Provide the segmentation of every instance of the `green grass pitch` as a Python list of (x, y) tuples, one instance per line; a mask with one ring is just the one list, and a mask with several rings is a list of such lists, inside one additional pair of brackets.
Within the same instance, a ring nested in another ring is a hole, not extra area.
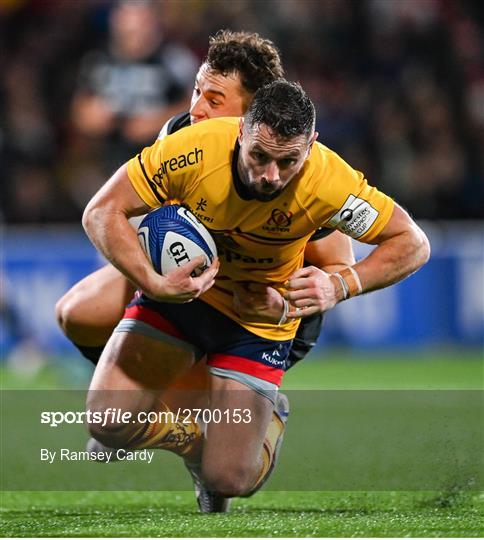
[(187, 492), (168, 493), (164, 492), (57, 492), (45, 493), (8, 493), (3, 504), (3, 531), (5, 536), (56, 536), (199, 537), (280, 537), (374, 537), (424, 536), (429, 537), (478, 537), (482, 535), (482, 517), (477, 506), (482, 499), (462, 496), (460, 500), (419, 493), (366, 493), (264, 492), (248, 500), (236, 500), (231, 513), (223, 515), (201, 515), (196, 511), (192, 494)]
[[(235, 499), (231, 513), (224, 515), (202, 515), (198, 513), (193, 493), (186, 491), (167, 492), (119, 491), (66, 492), (54, 491), (8, 491), (1, 494), (0, 532), (2, 536), (35, 537), (61, 536), (66, 537), (101, 536), (152, 537), (342, 537), (362, 536), (367, 537), (481, 537), (484, 532), (484, 497), (483, 493), (449, 490), (436, 492), (412, 491), (321, 492), (309, 491), (264, 491), (249, 499)], [(482, 358), (480, 352), (447, 352), (438, 354), (415, 354), (411, 357), (384, 354), (353, 357), (349, 354), (340, 353), (320, 362), (312, 360), (302, 364), (287, 375), (285, 389), (482, 389)], [(52, 388), (67, 385), (66, 370), (62, 369), (48, 369), (29, 381), (6, 370), (2, 371), (2, 388)], [(301, 446), (304, 453), (304, 440)]]

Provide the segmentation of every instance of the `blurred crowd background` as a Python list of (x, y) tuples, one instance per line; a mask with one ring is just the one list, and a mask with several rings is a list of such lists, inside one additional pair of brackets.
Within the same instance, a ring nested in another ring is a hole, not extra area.
[[(484, 2), (477, 0), (155, 0), (0, 0), (0, 222), (6, 222), (0, 259), (0, 363), (6, 357), (8, 364), (33, 374), (50, 359), (78, 358), (79, 368), (89, 368), (59, 330), (54, 314), (55, 303), (71, 286), (103, 264), (79, 223), (86, 203), (120, 165), (154, 140), (163, 124), (172, 114), (188, 110), (195, 74), (206, 53), (209, 37), (224, 28), (256, 32), (275, 41), (290, 79), (300, 81), (317, 105), (319, 140), (342, 155), (351, 165), (365, 173), (370, 182), (394, 197), (416, 217), (432, 241), (432, 258), (423, 270), (401, 284), (345, 303), (329, 314), (314, 356), (323, 358), (331, 348), (344, 347), (356, 350), (391, 350), (408, 349), (457, 348), (456, 360), (462, 360), (464, 347), (476, 348), (482, 360), (484, 328)], [(365, 255), (365, 245), (353, 242), (357, 259)], [(70, 374), (77, 363), (67, 362)]]
[(288, 78), (300, 81), (317, 105), (319, 140), (341, 154), (348, 162), (365, 173), (369, 180), (405, 205), (417, 219), (478, 219), (484, 217), (484, 4), (476, 0), (173, 0), (117, 2), (106, 0), (0, 0), (0, 151), (2, 216), (7, 223), (79, 222), (85, 204), (117, 167), (144, 146), (153, 141), (167, 117), (188, 108), (195, 73), (206, 52), (209, 37), (221, 28), (255, 31), (273, 40), (281, 51)]

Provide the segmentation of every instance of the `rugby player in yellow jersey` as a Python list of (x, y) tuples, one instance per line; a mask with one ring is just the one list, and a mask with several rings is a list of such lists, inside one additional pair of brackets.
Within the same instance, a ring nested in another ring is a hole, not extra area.
[[(211, 37), (206, 60), (201, 66), (196, 79), (189, 113), (183, 113), (170, 120), (161, 131), (160, 136), (172, 133), (188, 125), (212, 118), (243, 115), (255, 91), (261, 86), (283, 76), (283, 70), (278, 52), (273, 43), (253, 33), (225, 31)], [(109, 337), (123, 315), (125, 306), (132, 298), (136, 289), (113, 265), (106, 265), (78, 283), (59, 300), (56, 307), (56, 314), (59, 324), (66, 335), (86, 357), (96, 364)], [(306, 247), (305, 256), (309, 262), (328, 271), (332, 271), (355, 263), (349, 239), (337, 231), (325, 237), (332, 229), (322, 229), (316, 233)], [(237, 307), (240, 312), (263, 321), (279, 321), (284, 307), (279, 297), (273, 295), (272, 290), (258, 285), (240, 284), (236, 297)], [(307, 319), (298, 331), (289, 357), (291, 365), (305, 356), (319, 335), (322, 319), (318, 314), (311, 319)], [(195, 370), (201, 375), (202, 363)]]
[[(256, 89), (262, 85), (284, 75), (277, 50), (272, 43), (253, 33), (222, 31), (211, 39), (207, 57), (197, 76), (190, 111), (176, 116), (166, 124), (160, 134), (160, 138), (190, 124), (221, 116), (239, 116), (244, 113)], [(124, 312), (124, 308), (135, 292), (133, 285), (117, 270), (111, 265), (107, 265), (83, 280), (75, 286), (58, 302), (56, 310), (59, 323), (66, 334), (86, 356), (96, 364), (108, 338)], [(279, 321), (284, 308), (281, 297), (272, 289), (258, 283), (238, 283), (234, 296), (234, 304), (240, 314), (262, 321)], [(332, 229), (322, 229), (313, 236), (305, 251), (306, 258), (314, 264), (329, 271), (353, 264), (354, 259), (349, 239), (338, 231), (326, 236)], [(311, 318), (306, 318), (298, 330), (287, 363), (288, 368), (304, 357), (314, 344), (321, 329), (322, 315), (316, 314)], [(200, 361), (174, 384), (170, 403), (178, 402), (183, 388), (190, 388), (185, 404), (193, 407), (198, 404), (194, 401), (195, 390), (207, 384), (207, 374), (204, 362)], [(228, 508), (222, 499), (212, 496), (203, 489), (196, 494), (201, 511)], [(286, 411), (287, 407), (281, 393), (279, 399)], [(96, 445), (90, 440), (89, 449), (96, 450)]]
[[(278, 53), (273, 43), (253, 33), (222, 31), (211, 38), (207, 58), (200, 68), (195, 84), (190, 112), (178, 115), (166, 123), (160, 134), (160, 138), (190, 124), (221, 116), (239, 116), (244, 113), (256, 89), (264, 84), (282, 76), (283, 71)], [(134, 295), (135, 288), (113, 265), (107, 265), (78, 283), (58, 302), (56, 310), (59, 323), (66, 334), (86, 356), (96, 364), (108, 338), (123, 315), (124, 307)], [(237, 283), (234, 293), (234, 304), (238, 312), (246, 317), (263, 322), (279, 321), (284, 309), (284, 304), (279, 294), (271, 288), (257, 283)], [(321, 229), (312, 237), (305, 250), (306, 259), (317, 266), (332, 271), (353, 264), (354, 259), (349, 238), (331, 229)], [(304, 357), (314, 344), (320, 331), (323, 316), (319, 313), (305, 319), (298, 329), (287, 362), (287, 369)], [(179, 399), (183, 387), (191, 388), (186, 404), (193, 406), (193, 390), (206, 384), (207, 374), (204, 362), (199, 362), (178, 380), (173, 392), (171, 404)], [(198, 499), (199, 505), (204, 512), (212, 508), (221, 508), (220, 500), (207, 498), (209, 494), (202, 491)], [(90, 441), (90, 449), (96, 449)]]
[[(206, 354), (210, 373), (210, 407), (221, 411), (250, 410), (250, 422), (210, 423), (204, 437), (199, 426), (191, 417), (168, 438), (166, 421), (88, 425), (94, 438), (111, 447), (171, 449), (192, 463), (201, 459), (201, 478), (209, 490), (227, 497), (248, 495), (258, 488), (271, 469), (285, 424), (273, 420), (274, 399), (286, 366), (286, 359), (300, 319), (330, 309), (340, 301), (396, 283), (417, 270), (429, 259), (429, 246), (426, 237), (404, 210), (376, 189), (332, 151), (316, 141), (314, 106), (299, 85), (280, 80), (258, 89), (243, 119), (213, 119), (187, 128), (158, 141), (121, 167), (88, 204), (83, 219), (86, 231), (99, 250), (143, 292), (128, 307), (123, 318), (106, 345), (91, 384), (86, 406), (92, 411), (105, 411), (109, 406), (131, 411), (136, 419), (139, 412), (167, 410), (162, 391), (193, 364), (198, 354)], [(190, 277), (201, 258), (162, 276), (153, 271), (127, 219), (175, 198), (201, 216), (217, 242), (220, 257), (198, 277)], [(314, 266), (303, 267), (304, 247), (311, 236), (320, 226), (332, 227), (358, 240), (376, 246), (366, 259), (331, 275)], [(247, 319), (234, 308), (233, 292), (239, 282), (255, 282), (279, 292), (291, 305), (286, 319), (279, 324)], [(135, 366), (142, 364), (146, 370), (162, 374), (156, 391)], [(120, 389), (139, 390), (131, 393), (111, 392)]]

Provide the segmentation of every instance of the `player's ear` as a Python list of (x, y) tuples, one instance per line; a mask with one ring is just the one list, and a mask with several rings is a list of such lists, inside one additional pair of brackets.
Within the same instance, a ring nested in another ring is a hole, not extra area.
[(239, 134), (238, 136), (239, 144), (242, 142), (243, 138), (244, 121), (244, 117), (240, 117), (239, 122)]
[(310, 139), (307, 151), (306, 157), (308, 156), (311, 150), (314, 143), (317, 139), (319, 135), (319, 133), (315, 131)]

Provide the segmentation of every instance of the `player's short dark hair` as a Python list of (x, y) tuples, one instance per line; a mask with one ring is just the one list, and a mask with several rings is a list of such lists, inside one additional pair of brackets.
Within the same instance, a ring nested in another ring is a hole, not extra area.
[(222, 30), (209, 39), (209, 48), (205, 61), (211, 69), (224, 74), (238, 73), (243, 87), (248, 92), (252, 94), (260, 87), (284, 76), (284, 72), (278, 50), (272, 41), (260, 37), (257, 33), (241, 32), (234, 32), (227, 30)]
[(307, 94), (299, 84), (281, 79), (264, 86), (257, 91), (245, 115), (245, 128), (250, 131), (256, 125), (264, 124), (277, 136), (284, 138), (294, 137), (305, 134), (308, 138), (314, 133), (315, 121), (315, 107)]

